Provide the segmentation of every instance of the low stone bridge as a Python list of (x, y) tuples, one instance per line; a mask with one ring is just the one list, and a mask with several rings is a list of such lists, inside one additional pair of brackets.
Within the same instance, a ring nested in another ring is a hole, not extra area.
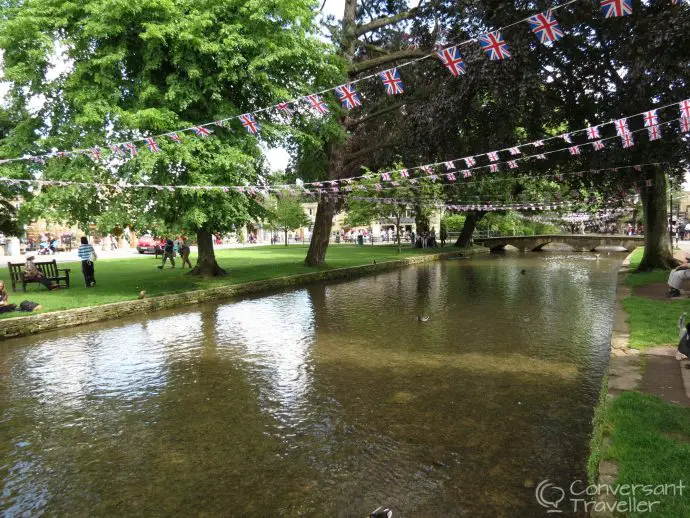
[(632, 251), (637, 247), (644, 245), (644, 236), (612, 235), (596, 234), (576, 235), (563, 234), (559, 235), (509, 236), (474, 239), (474, 243), (496, 250), (504, 249), (508, 244), (524, 251), (538, 251), (548, 244), (566, 244), (576, 251), (593, 251), (600, 247), (621, 247), (628, 251)]

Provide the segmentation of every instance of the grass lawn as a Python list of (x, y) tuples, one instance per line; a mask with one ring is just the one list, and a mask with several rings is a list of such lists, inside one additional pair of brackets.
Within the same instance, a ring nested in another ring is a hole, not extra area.
[[(681, 313), (686, 312), (690, 315), (690, 300), (685, 298), (678, 300), (654, 300), (644, 297), (632, 296), (623, 300), (623, 307), (629, 316), (628, 321), (630, 325), (630, 347), (640, 349), (656, 345), (677, 345), (678, 339), (678, 330), (676, 324)], [(626, 282), (633, 290), (637, 287), (652, 283), (667, 282), (669, 270), (656, 270), (649, 272), (633, 273), (643, 256), (643, 248), (640, 247), (633, 252), (630, 263), (631, 273), (627, 275)]]
[[(189, 270), (181, 270), (179, 258), (176, 262), (177, 268), (161, 271), (156, 268), (162, 261), (151, 256), (143, 258), (98, 260), (95, 264), (96, 287), (86, 289), (81, 271), (81, 262), (59, 263), (60, 268), (70, 268), (71, 288), (47, 291), (45, 287), (36, 283), (29, 284), (27, 293), (23, 293), (19, 287), (17, 293), (12, 293), (7, 267), (0, 270), (0, 279), (4, 280), (12, 303), (30, 300), (42, 305), (44, 312), (136, 299), (141, 290), (145, 290), (148, 296), (153, 296), (201, 289), (323, 270), (368, 264), (398, 259), (415, 255), (436, 253), (439, 249), (423, 250), (404, 247), (399, 254), (396, 246), (369, 246), (333, 245), (329, 246), (326, 266), (322, 268), (310, 268), (303, 264), (307, 249), (304, 245), (289, 246), (269, 246), (218, 250), (216, 254), (219, 265), (229, 271), (229, 275), (221, 278), (206, 279), (185, 275)], [(2, 317), (22, 316), (27, 313), (16, 312), (0, 315)], [(190, 259), (193, 265), (197, 258), (193, 255)], [(445, 248), (449, 252), (455, 249)]]
[(611, 445), (603, 454), (605, 459), (619, 461), (619, 471), (617, 484), (648, 484), (656, 487), (662, 484), (678, 484), (682, 480), (685, 487), (682, 495), (640, 496), (637, 500), (660, 501), (660, 505), (654, 505), (652, 513), (640, 514), (631, 513), (625, 516), (648, 516), (676, 518), (690, 516), (690, 441), (690, 409), (666, 403), (657, 397), (632, 391), (623, 393), (611, 403), (607, 410), (607, 424)]

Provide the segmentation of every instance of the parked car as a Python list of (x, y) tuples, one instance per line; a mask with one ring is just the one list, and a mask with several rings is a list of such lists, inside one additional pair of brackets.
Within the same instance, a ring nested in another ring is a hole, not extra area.
[(161, 254), (164, 244), (164, 240), (160, 239), (157, 239), (150, 235), (144, 235), (138, 239), (136, 250), (141, 254), (149, 253), (157, 255)]

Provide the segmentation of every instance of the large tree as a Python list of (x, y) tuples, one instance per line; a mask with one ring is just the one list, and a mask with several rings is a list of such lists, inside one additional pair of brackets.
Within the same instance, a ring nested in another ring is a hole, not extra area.
[[(4, 50), (4, 78), (10, 82), (10, 105), (23, 108), (38, 103), (37, 118), (42, 125), (23, 151), (85, 148), (149, 136), (247, 112), (310, 92), (315, 85), (335, 81), (340, 69), (327, 47), (315, 37), (313, 0), (277, 0), (271, 1), (209, 0), (203, 3), (184, 0), (114, 2), (110, 0), (93, 0), (76, 4), (65, 0), (11, 0), (3, 5), (0, 45)], [(158, 143), (164, 152), (151, 154), (142, 150), (137, 158), (125, 161), (110, 158), (94, 163), (88, 158), (50, 159), (41, 173), (43, 177), (58, 180), (143, 182), (164, 185), (250, 185), (262, 180), (263, 164), (258, 141), (234, 121), (226, 127), (215, 127), (213, 138), (197, 138), (187, 131), (180, 146), (163, 137)], [(66, 208), (71, 220), (84, 221), (93, 216), (85, 207), (99, 212), (124, 201), (116, 195), (129, 191), (127, 220), (145, 211), (168, 223), (196, 232), (200, 255), (194, 272), (209, 275), (223, 274), (213, 252), (212, 233), (233, 230), (261, 211), (261, 203), (239, 192), (216, 190), (119, 190), (104, 193), (102, 189), (64, 189), (49, 196)], [(283, 133), (271, 123), (270, 114), (263, 114), (262, 135), (269, 144), (278, 141)]]

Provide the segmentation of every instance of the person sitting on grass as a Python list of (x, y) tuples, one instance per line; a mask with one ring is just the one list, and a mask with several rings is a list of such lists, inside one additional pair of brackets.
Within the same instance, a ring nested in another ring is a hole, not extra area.
[(20, 303), (19, 308), (14, 304), (9, 303), (8, 296), (5, 286), (4, 281), (0, 281), (0, 313), (6, 313), (15, 311), (19, 311), (30, 312), (36, 310), (36, 311), (41, 309), (41, 306), (39, 304), (29, 301), (24, 301)]
[(46, 278), (39, 268), (35, 265), (34, 261), (35, 257), (33, 256), (27, 257), (24, 269), (24, 276), (25, 280), (32, 281), (36, 281), (44, 285), (49, 290), (57, 289), (57, 285), (53, 284), (50, 280)]
[(680, 265), (673, 270), (671, 272), (668, 279), (668, 284), (670, 288), (668, 294), (669, 297), (679, 297), (681, 294), (680, 289), (683, 281), (690, 278), (690, 264), (686, 256), (685, 262)]
[(167, 239), (165, 244), (163, 257), (162, 264), (157, 267), (162, 270), (164, 267), (167, 259), (169, 259), (171, 264), (171, 268), (175, 268), (174, 253), (174, 244), (171, 239)]

